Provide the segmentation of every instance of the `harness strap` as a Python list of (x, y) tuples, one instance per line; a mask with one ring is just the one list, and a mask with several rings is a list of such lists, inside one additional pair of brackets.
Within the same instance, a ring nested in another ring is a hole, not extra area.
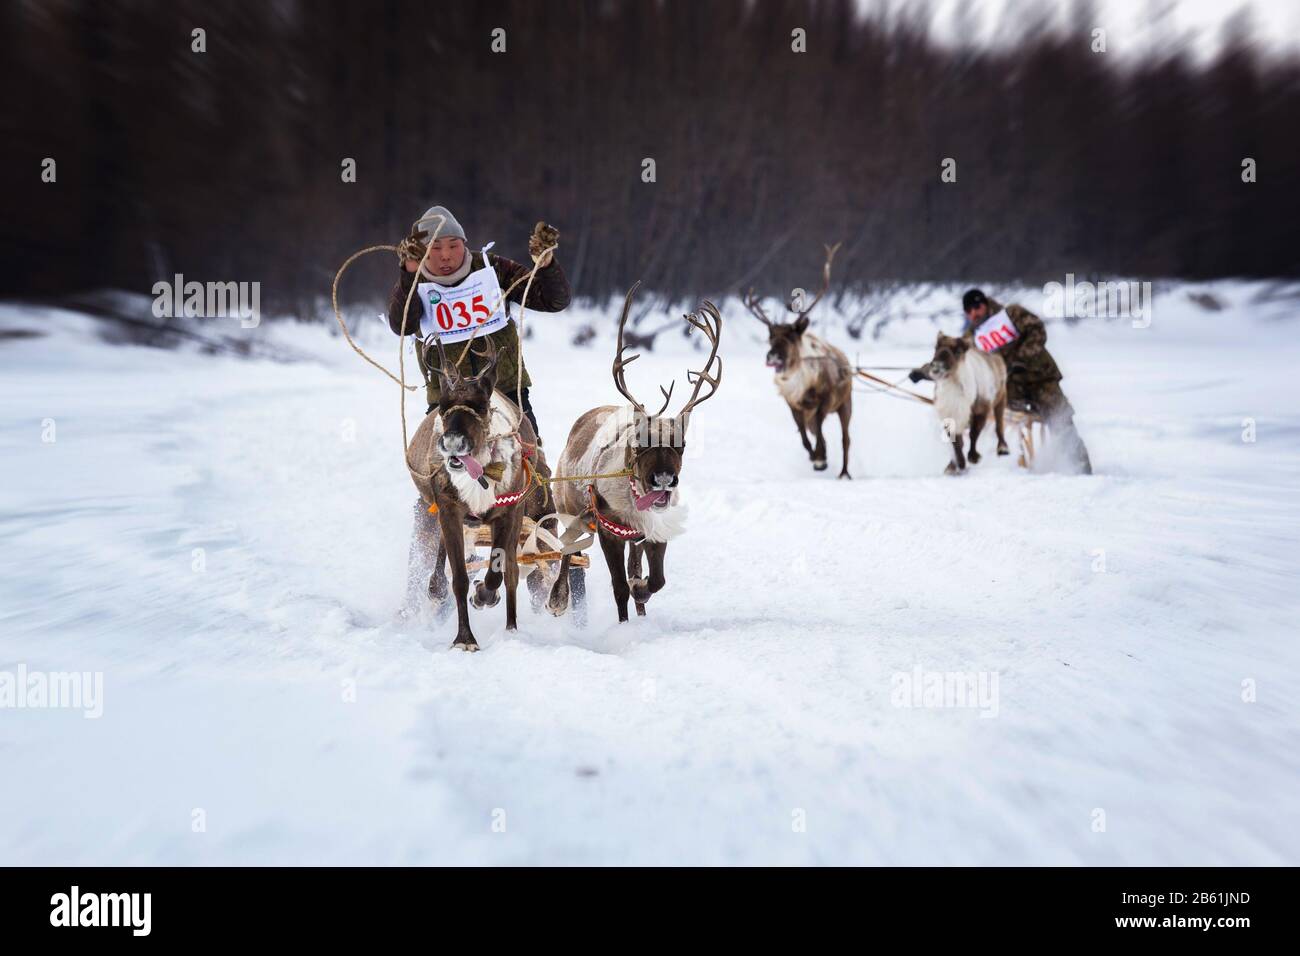
[[(636, 529), (615, 522), (603, 515), (598, 509), (595, 489), (595, 485), (591, 484), (587, 486), (591, 511), (599, 527), (614, 536), (623, 540), (638, 541), (644, 538), (644, 534)], [(594, 530), (596, 526), (591, 526)]]

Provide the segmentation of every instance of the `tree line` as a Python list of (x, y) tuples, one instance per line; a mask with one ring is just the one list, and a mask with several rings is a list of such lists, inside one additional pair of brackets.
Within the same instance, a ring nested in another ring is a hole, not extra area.
[[(996, 27), (1002, 41), (982, 48), (936, 43), (925, 4), (862, 7), (853, 0), (549, 0), (545, 2), (243, 2), (65, 0), (47, 4), (7, 4), (0, 16), (0, 73), (9, 93), (4, 294), (54, 294), (107, 286), (143, 292), (179, 271), (188, 279), (261, 282), (263, 306), (316, 316), (340, 262), (363, 244), (398, 241), (427, 205), (444, 203), (460, 218), (474, 247), (493, 239), (498, 252), (522, 260), (532, 223), (542, 218), (562, 229), (561, 257), (578, 295), (606, 301), (636, 281), (675, 299), (755, 289), (771, 296), (817, 282), (824, 243), (844, 242), (835, 263), (837, 292), (897, 281), (1039, 281), (1062, 276), (1294, 276), (1300, 273), (1300, 64), (1258, 54), (1246, 17), (1231, 20), (1213, 58), (1200, 62), (1176, 34), (1141, 58), (1121, 55), (1128, 38), (1111, 29), (1105, 53), (1094, 50), (1098, 11), (1080, 0), (1062, 29), (1034, 22), (1017, 9)], [(344, 294), (354, 299), (384, 296), (397, 267), (381, 255), (358, 265)], [(40, 181), (48, 157), (57, 162), (55, 182)], [(1256, 162), (1255, 182), (1242, 181), (1245, 160)]]

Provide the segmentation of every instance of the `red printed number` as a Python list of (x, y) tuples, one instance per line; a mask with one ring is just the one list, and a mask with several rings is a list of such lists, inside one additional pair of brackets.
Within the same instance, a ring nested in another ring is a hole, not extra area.
[(491, 318), (492, 313), (484, 303), (482, 295), (474, 295), (468, 309), (463, 301), (452, 302), (450, 306), (445, 301), (438, 304), (436, 310), (436, 320), (441, 330), (446, 331), (468, 328), (472, 323), (483, 324)]

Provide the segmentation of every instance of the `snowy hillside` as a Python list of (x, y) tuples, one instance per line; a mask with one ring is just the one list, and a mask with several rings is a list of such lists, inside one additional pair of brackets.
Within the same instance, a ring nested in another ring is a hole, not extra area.
[[(1261, 286), (1226, 283), (1159, 291), (1149, 329), (1124, 320), (1049, 321), (1050, 342), (1098, 474), (1023, 473), (984, 436), (984, 460), (961, 478), (940, 475), (949, 455), (930, 408), (872, 393), (855, 395), (851, 482), (838, 482), (838, 422), (828, 423), (831, 472), (814, 475), (764, 362), (763, 328), (733, 300), (725, 304), (723, 387), (697, 414), (682, 476), (689, 532), (667, 550), (667, 584), (642, 619), (618, 625), (599, 553), (588, 581), (592, 620), (585, 629), (532, 611), (522, 591), (519, 632), (504, 633), (504, 606), (472, 612), (482, 654), (449, 652), (454, 622), (406, 622), (399, 616), (414, 492), (402, 463), (397, 389), (321, 325), (221, 326), (297, 361), (106, 344), (89, 317), (28, 307), (0, 308), (0, 672), (102, 672), (102, 716), (38, 707), (0, 708), (0, 864), (371, 863), (1300, 864), (1300, 674), (1296, 543), (1300, 533), (1300, 396), (1295, 301), (1255, 302)], [(611, 316), (577, 308), (559, 316), (530, 316), (526, 354), (547, 453), (554, 458), (578, 413), (613, 400)], [(928, 359), (937, 328), (958, 329), (952, 290), (909, 290), (883, 309), (899, 317), (853, 341), (833, 322), (825, 335), (863, 365), (906, 366)], [(628, 375), (643, 396), (684, 373), (694, 342), (666, 332)], [(967, 707), (922, 706), (928, 681), (955, 672), (975, 674), (986, 695)], [(396, 364), (396, 339), (371, 315), (361, 338), (383, 362)], [(587, 348), (569, 341), (589, 321), (600, 333)], [(1206, 290), (1227, 305), (1211, 312), (1188, 297)], [(425, 403), (408, 400), (413, 430)], [(1018, 300), (1040, 310), (1042, 290)]]

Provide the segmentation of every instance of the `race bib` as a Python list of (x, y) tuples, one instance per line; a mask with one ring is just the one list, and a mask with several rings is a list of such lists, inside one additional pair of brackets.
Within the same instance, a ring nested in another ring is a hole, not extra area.
[(417, 293), (423, 308), (420, 326), (422, 337), (432, 335), (444, 342), (453, 342), (498, 331), (509, 321), (495, 270), (489, 264), (471, 273), (457, 286), (449, 287), (432, 282), (419, 282)]
[(1014, 324), (1003, 310), (985, 320), (974, 332), (974, 341), (980, 350), (986, 352), (994, 352), (1018, 338), (1019, 334)]

